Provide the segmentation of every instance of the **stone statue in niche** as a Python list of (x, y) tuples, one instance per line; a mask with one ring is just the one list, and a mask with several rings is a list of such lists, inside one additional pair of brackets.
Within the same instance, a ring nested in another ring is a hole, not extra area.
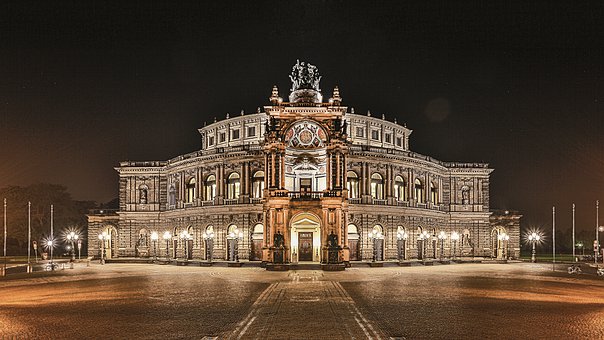
[(331, 230), (331, 234), (328, 237), (328, 247), (333, 248), (337, 247), (338, 245), (338, 238), (336, 234), (332, 231)]
[(145, 189), (141, 189), (140, 192), (140, 198), (139, 203), (142, 204), (146, 204), (147, 202), (147, 190)]
[(277, 248), (283, 248), (284, 246), (284, 237), (279, 230), (274, 236), (274, 247)]

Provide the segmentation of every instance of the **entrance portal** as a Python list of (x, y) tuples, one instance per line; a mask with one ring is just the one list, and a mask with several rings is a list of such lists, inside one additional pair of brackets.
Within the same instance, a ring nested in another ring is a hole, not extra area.
[(320, 251), (321, 245), (321, 221), (316, 215), (309, 213), (301, 213), (294, 216), (291, 220), (291, 248), (290, 252), (292, 262), (304, 261), (321, 262), (321, 257)]
[(312, 244), (313, 238), (312, 232), (300, 232), (298, 241), (299, 247), (299, 261), (313, 261), (313, 248)]

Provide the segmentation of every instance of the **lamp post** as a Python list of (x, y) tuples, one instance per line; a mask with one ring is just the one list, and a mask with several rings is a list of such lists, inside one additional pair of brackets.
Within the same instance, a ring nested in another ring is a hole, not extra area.
[(167, 231), (163, 233), (163, 239), (165, 240), (166, 244), (166, 261), (169, 262), (169, 246), (170, 240), (172, 237), (171, 233)]
[(106, 254), (105, 249), (106, 245), (106, 241), (110, 239), (110, 235), (105, 231), (102, 232), (102, 233), (98, 235), (99, 239), (101, 243), (101, 257), (100, 264), (103, 265), (105, 264), (105, 260)]
[(583, 257), (584, 255), (584, 250), (583, 246), (584, 246), (582, 241), (579, 241), (577, 244), (576, 243), (577, 249), (578, 247), (582, 254)]
[(539, 242), (540, 242), (541, 236), (535, 232), (533, 232), (528, 235), (528, 239), (531, 244), (532, 242), (532, 251), (531, 262), (535, 263), (536, 261), (536, 243)]
[(236, 261), (239, 262), (239, 242), (242, 242), (244, 238), (244, 236), (243, 232), (239, 232), (237, 245), (236, 248)]
[(500, 248), (502, 248), (501, 252), (502, 257), (507, 260), (507, 254), (508, 256), (507, 247), (508, 246), (510, 237), (509, 235), (505, 233), (500, 233), (502, 234), (497, 235), (497, 240), (499, 240), (503, 246)]
[(239, 253), (238, 249), (240, 240), (241, 241), (243, 241), (243, 232), (238, 232), (238, 230), (235, 230), (229, 234), (229, 237), (234, 240), (233, 243), (234, 241), (232, 252), (232, 258), (234, 258), (235, 262), (239, 262)]
[(46, 242), (46, 246), (49, 250), (50, 248), (50, 269), (53, 270), (54, 270), (53, 256), (54, 240), (52, 239), (48, 239)]
[(210, 232), (204, 232), (203, 237), (205, 241), (206, 255), (206, 260), (210, 263), (212, 262), (213, 254), (213, 242), (214, 234), (211, 230)]
[(191, 235), (186, 230), (182, 232), (180, 236), (183, 242), (184, 246), (183, 248), (184, 252), (184, 260), (186, 263), (189, 259), (189, 256), (188, 241), (192, 239)]
[(80, 239), (77, 240), (78, 254), (78, 260), (81, 260), (81, 256), (82, 240)]
[(426, 249), (425, 245), (427, 238), (428, 240), (430, 236), (427, 231), (423, 231), (419, 236), (419, 238), (422, 243), (422, 250), (421, 255), (422, 261), (426, 262), (425, 261), (426, 253)]
[(402, 231), (398, 231), (397, 234), (397, 246), (398, 252), (397, 251), (399, 263), (402, 260), (406, 260), (406, 241), (408, 237), (408, 235), (404, 230)]
[(153, 243), (154, 255), (153, 263), (154, 261), (154, 264), (157, 260), (157, 242), (159, 238), (158, 232), (154, 231), (151, 233), (151, 239)]
[(457, 241), (459, 240), (460, 236), (456, 231), (453, 231), (451, 234), (451, 239), (453, 243), (453, 249), (452, 256), (454, 262), (456, 259), (456, 249)]
[(67, 233), (66, 237), (68, 241), (69, 241), (71, 245), (70, 249), (71, 259), (72, 262), (75, 261), (75, 250), (74, 243), (79, 239), (79, 235), (74, 231), (70, 231), (72, 232)]
[(369, 235), (370, 240), (374, 241), (373, 242), (373, 255), (372, 262), (374, 262), (377, 260), (379, 261), (378, 257), (378, 253), (380, 245), (380, 240), (384, 238), (383, 237), (382, 233), (376, 230), (372, 230), (374, 231)]
[(446, 238), (446, 233), (443, 231), (441, 231), (438, 235), (438, 237), (440, 245), (440, 261), (443, 261), (444, 253), (444, 242)]
[(38, 246), (37, 241), (33, 241), (32, 243), (34, 251), (35, 258), (35, 262), (38, 263), (38, 257), (37, 259), (38, 252), (37, 250)]

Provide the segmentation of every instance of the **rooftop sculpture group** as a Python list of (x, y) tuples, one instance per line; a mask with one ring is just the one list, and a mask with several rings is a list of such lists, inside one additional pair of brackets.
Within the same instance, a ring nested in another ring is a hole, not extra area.
[(317, 67), (308, 63), (297, 60), (297, 63), (293, 66), (292, 71), (290, 78), (292, 82), (291, 92), (298, 90), (303, 89), (308, 89), (318, 91), (320, 91), (319, 85), (321, 78)]

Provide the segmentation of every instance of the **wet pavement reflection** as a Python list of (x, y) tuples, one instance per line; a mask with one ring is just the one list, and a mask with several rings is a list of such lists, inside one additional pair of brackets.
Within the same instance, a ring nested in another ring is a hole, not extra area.
[(158, 265), (121, 264), (82, 266), (52, 274), (37, 273), (0, 279), (0, 338), (54, 338), (200, 339), (206, 337), (233, 338), (321, 338), (340, 339), (361, 338), (452, 339), (502, 339), (519, 338), (542, 339), (604, 339), (604, 280), (592, 275), (571, 276), (562, 271), (552, 273), (550, 265), (520, 263), (515, 264), (473, 264), (421, 267), (350, 268), (343, 272), (323, 272), (319, 270), (305, 270), (285, 272), (268, 272), (261, 268), (181, 267)]

